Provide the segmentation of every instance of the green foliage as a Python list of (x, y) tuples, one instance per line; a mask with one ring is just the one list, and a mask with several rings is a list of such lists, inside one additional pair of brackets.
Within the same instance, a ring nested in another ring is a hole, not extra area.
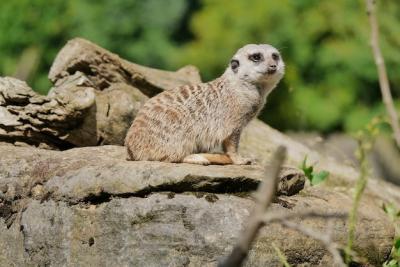
[(383, 267), (396, 267), (400, 266), (400, 210), (395, 207), (392, 203), (388, 203), (390, 204), (383, 204), (383, 209), (388, 216), (394, 224), (395, 225), (396, 233), (393, 246), (391, 252), (390, 259), (387, 260), (383, 265)]
[(353, 244), (355, 239), (355, 231), (357, 219), (357, 211), (359, 207), (360, 202), (368, 181), (369, 171), (367, 156), (371, 150), (376, 137), (379, 133), (379, 127), (383, 122), (382, 118), (378, 117), (374, 117), (363, 129), (358, 131), (355, 135), (358, 145), (355, 155), (359, 163), (360, 167), (360, 172), (355, 185), (353, 199), (353, 204), (349, 215), (348, 230), (348, 238), (346, 247), (344, 251), (345, 253), (345, 262), (349, 265), (352, 261), (354, 254), (353, 248)]
[[(271, 95), (266, 109), (261, 115), (262, 119), (280, 129), (308, 129), (319, 130), (324, 132), (343, 129), (350, 131), (361, 129), (370, 118), (385, 111), (378, 108), (381, 102), (376, 70), (369, 42), (369, 28), (363, 0), (353, 1), (344, 0), (332, 1), (306, 0), (291, 0), (275, 1), (255, 0), (251, 2), (240, 0), (224, 0), (218, 1), (204, 0), (202, 9), (194, 17), (191, 25), (195, 36), (194, 40), (185, 45), (177, 58), (181, 64), (191, 63), (199, 66), (206, 80), (217, 77), (227, 65), (228, 59), (237, 48), (246, 43), (269, 43), (280, 49), (287, 66), (284, 80)], [(397, 89), (397, 95), (400, 91), (400, 76), (395, 73), (400, 66), (400, 30), (398, 18), (400, 11), (399, 1), (380, 0), (378, 12), (381, 29), (381, 41), (393, 89)]]
[(96, 1), (90, 0), (72, 0), (68, 1), (54, 0), (50, 2), (45, 0), (9, 0), (0, 2), (0, 71), (0, 75), (13, 75), (21, 64), (20, 57), (26, 49), (35, 48), (40, 59), (37, 67), (38, 73), (32, 73), (28, 82), (38, 91), (44, 93), (51, 87), (47, 79), (47, 73), (56, 54), (67, 41), (74, 37), (84, 37), (112, 51), (122, 55), (123, 57), (142, 64), (163, 68), (168, 67), (167, 58), (178, 48), (174, 45), (172, 35), (178, 27), (187, 7), (186, 0), (115, 0), (111, 1), (103, 0)]
[[(369, 28), (363, 0), (348, 1), (290, 0), (275, 1), (255, 0), (250, 2), (245, 0), (112, 0), (72, 0), (68, 1), (56, 0), (7, 0), (0, 3), (0, 75), (12, 75), (29, 65), (32, 73), (27, 77), (29, 85), (44, 94), (51, 86), (47, 78), (47, 73), (56, 54), (66, 41), (77, 36), (86, 38), (134, 62), (159, 68), (174, 70), (185, 64), (199, 65), (204, 81), (219, 76), (227, 65), (232, 54), (241, 46), (247, 43), (269, 43), (280, 49), (286, 64), (285, 78), (271, 96), (261, 118), (279, 129), (319, 130), (325, 132), (340, 130), (354, 131), (360, 129), (374, 116), (384, 114), (385, 110), (382, 105), (376, 69), (369, 44)], [(400, 30), (398, 18), (400, 2), (391, 0), (381, 0), (377, 2), (381, 34), (381, 44), (395, 97), (400, 95), (400, 76), (396, 73), (400, 66)]]
[(393, 259), (388, 262), (383, 263), (383, 265), (381, 266), (386, 267), (398, 267), (400, 266), (398, 261), (394, 259)]
[(390, 204), (383, 203), (382, 208), (384, 211), (389, 217), (392, 221), (397, 221), (395, 220), (400, 219), (400, 210), (396, 208), (394, 204), (392, 203), (388, 203)]
[(319, 172), (314, 172), (314, 167), (313, 165), (307, 166), (307, 155), (304, 159), (300, 168), (302, 169), (305, 175), (310, 182), (311, 185), (313, 186), (318, 184), (324, 181), (328, 178), (329, 174), (329, 172), (324, 170)]

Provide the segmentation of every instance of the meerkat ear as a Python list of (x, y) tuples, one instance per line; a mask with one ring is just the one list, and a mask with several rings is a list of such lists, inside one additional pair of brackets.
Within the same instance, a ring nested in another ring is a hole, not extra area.
[(240, 64), (238, 60), (234, 59), (232, 59), (230, 63), (231, 67), (231, 68), (235, 74), (236, 72), (237, 74), (238, 69)]

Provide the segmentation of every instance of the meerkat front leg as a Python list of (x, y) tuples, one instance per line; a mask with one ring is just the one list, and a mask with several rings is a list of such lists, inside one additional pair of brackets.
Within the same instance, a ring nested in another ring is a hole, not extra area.
[(243, 157), (238, 154), (239, 140), (240, 140), (241, 130), (235, 130), (230, 136), (223, 141), (223, 149), (226, 154), (231, 158), (232, 162), (232, 164), (239, 165), (244, 165), (253, 164), (254, 160), (252, 159)]

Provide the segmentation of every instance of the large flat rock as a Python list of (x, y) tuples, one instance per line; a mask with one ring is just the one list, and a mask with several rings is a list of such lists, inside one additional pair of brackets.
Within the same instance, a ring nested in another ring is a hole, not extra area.
[[(72, 149), (62, 152), (5, 145), (0, 147), (0, 152), (3, 156), (0, 161), (0, 188), (12, 188), (12, 193), (8, 193), (11, 199), (21, 198), (31, 195), (42, 197), (50, 194), (54, 199), (62, 199), (74, 203), (98, 197), (106, 197), (112, 195), (132, 195), (141, 196), (152, 192), (163, 191), (183, 192), (188, 191), (202, 191), (224, 193), (240, 193), (254, 191), (264, 176), (264, 168), (257, 166), (219, 166), (215, 165), (205, 166), (190, 164), (174, 164), (159, 162), (139, 162), (127, 161), (125, 148), (120, 146), (111, 146), (89, 147)], [(305, 178), (302, 172), (295, 168), (286, 167), (281, 170), (279, 190), (280, 194), (291, 195), (301, 190), (304, 186)]]
[[(231, 250), (254, 205), (252, 194), (264, 176), (264, 169), (258, 166), (203, 166), (187, 164), (172, 164), (156, 162), (131, 162), (125, 160), (125, 148), (118, 146), (109, 146), (78, 148), (65, 151), (54, 151), (0, 144), (0, 266), (215, 266), (218, 260)], [(307, 266), (332, 266), (331, 256), (319, 242), (274, 223), (263, 228), (247, 260), (246, 266), (279, 266), (279, 262), (271, 245), (272, 241), (284, 252), (291, 264)], [(280, 196), (270, 210), (286, 213), (313, 210), (322, 213), (343, 213), (351, 208), (352, 196), (341, 188), (308, 187), (300, 192), (304, 185), (304, 177), (298, 169), (286, 166), (280, 173)], [(374, 194), (366, 194), (359, 210), (355, 244), (356, 251), (370, 263), (379, 265), (388, 257), (393, 242), (394, 228), (378, 204)], [(344, 246), (347, 238), (347, 222), (342, 219), (334, 219), (333, 239)], [(327, 231), (327, 220), (309, 218), (295, 220), (321, 232)]]

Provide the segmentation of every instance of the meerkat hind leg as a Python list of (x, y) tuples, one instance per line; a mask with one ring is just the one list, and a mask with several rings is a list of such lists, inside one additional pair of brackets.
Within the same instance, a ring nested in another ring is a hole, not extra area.
[(200, 153), (198, 154), (192, 154), (187, 156), (183, 159), (183, 163), (199, 164), (204, 165), (216, 164), (217, 165), (223, 165), (232, 164), (232, 160), (231, 159), (228, 155), (224, 154), (218, 154), (204, 153)]

